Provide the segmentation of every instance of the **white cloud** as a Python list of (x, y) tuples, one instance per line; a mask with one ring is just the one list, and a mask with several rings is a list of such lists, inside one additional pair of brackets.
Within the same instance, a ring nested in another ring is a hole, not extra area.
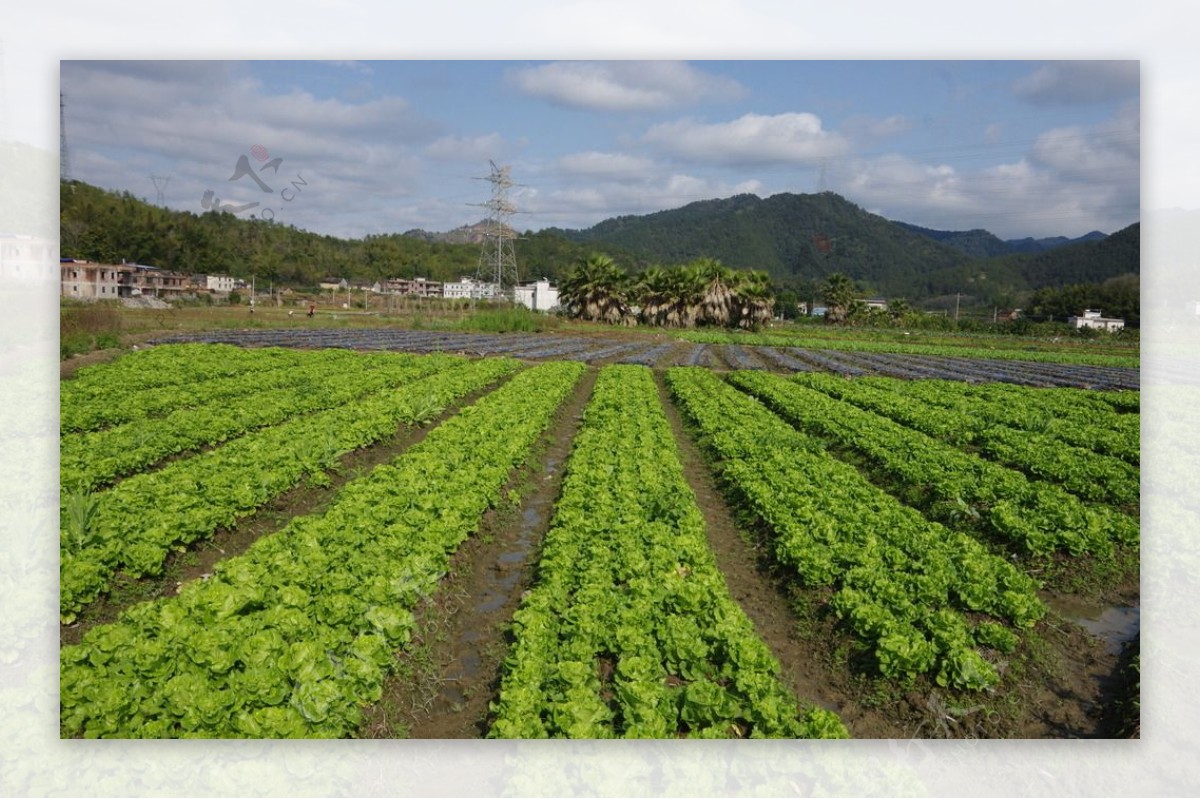
[[(171, 176), (164, 197), (169, 207), (201, 213), (203, 193), (211, 190), (226, 204), (260, 203), (250, 214), (272, 208), (278, 220), (315, 230), (347, 229), (341, 225), (359, 225), (357, 219), (385, 212), (388, 201), (423, 192), (427, 173), (415, 150), (433, 139), (439, 126), (415, 112), (402, 97), (384, 96), (356, 103), (295, 90), (272, 94), (260, 82), (246, 77), (235, 62), (162, 62), (63, 62), (62, 85), (68, 101), (67, 125), (73, 177), (142, 197), (155, 197), (149, 175)], [(231, 182), (239, 157), (248, 156), (255, 173), (272, 191), (266, 192), (248, 175)], [(287, 203), (278, 192), (295, 181), (302, 186)], [(266, 149), (263, 159), (250, 157), (255, 144)], [(283, 159), (275, 166), (261, 171), (269, 159)]]
[(594, 177), (599, 176), (607, 176), (615, 178), (632, 178), (639, 179), (654, 165), (651, 160), (643, 157), (620, 153), (609, 153), (590, 151), (563, 156), (556, 160), (556, 168), (564, 174)]
[(1032, 149), (1031, 158), (1038, 164), (1067, 178), (1081, 181), (1110, 184), (1117, 180), (1128, 184), (1137, 185), (1140, 157), (1140, 124), (1136, 108), (1126, 106), (1111, 120), (1092, 129), (1077, 126), (1050, 130), (1038, 137)]
[(1012, 89), (1016, 95), (1036, 105), (1068, 105), (1096, 103), (1126, 99), (1139, 93), (1140, 65), (1138, 61), (1061, 61), (1050, 63), (1040, 67), (1032, 73), (1016, 81)]
[(743, 90), (737, 82), (725, 77), (705, 73), (685, 63), (666, 61), (616, 61), (612, 62), (558, 62), (510, 71), (508, 79), (522, 91), (560, 105), (607, 111), (651, 111), (690, 104), (709, 99), (721, 100), (739, 96)]
[(906, 132), (913, 128), (912, 120), (902, 115), (893, 115), (886, 118), (879, 118), (860, 116), (849, 118), (840, 126), (847, 136), (851, 136), (865, 145), (870, 145)]
[(763, 194), (764, 184), (755, 178), (734, 183), (683, 173), (665, 173), (636, 180), (597, 180), (585, 184), (571, 183), (565, 188), (544, 191), (532, 190), (523, 197), (521, 207), (529, 211), (535, 227), (552, 226), (570, 228), (585, 228), (612, 217), (630, 214), (645, 214), (667, 209), (677, 208), (692, 202), (746, 193)]
[(813, 162), (822, 158), (842, 155), (848, 151), (848, 143), (841, 135), (823, 130), (820, 118), (810, 113), (785, 113), (771, 116), (749, 113), (729, 122), (708, 124), (690, 120), (683, 120), (655, 125), (643, 137), (646, 142), (677, 157), (691, 161), (734, 165)]
[(431, 157), (440, 160), (467, 160), (479, 162), (502, 157), (505, 147), (502, 137), (496, 133), (473, 136), (450, 135), (439, 138), (424, 148), (424, 152)]

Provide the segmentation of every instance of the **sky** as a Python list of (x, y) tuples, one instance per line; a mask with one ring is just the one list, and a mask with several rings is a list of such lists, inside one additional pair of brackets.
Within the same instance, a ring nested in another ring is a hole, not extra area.
[(716, 60), (702, 61), (338, 60), (180, 61), (62, 60), (60, 78), (70, 177), (113, 190), (198, 214), (215, 206), (346, 239), (418, 229), (444, 231), (485, 218), (493, 195), (492, 166), (506, 170), (514, 228), (586, 228), (608, 218), (677, 208), (694, 201), (733, 196), (834, 191), (873, 214), (940, 230), (986, 229), (1004, 239), (1114, 232), (1140, 220), (1140, 64), (1138, 60)]

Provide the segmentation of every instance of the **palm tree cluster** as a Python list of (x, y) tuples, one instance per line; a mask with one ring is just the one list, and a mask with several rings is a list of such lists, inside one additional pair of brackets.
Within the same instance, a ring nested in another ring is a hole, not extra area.
[(737, 327), (756, 330), (773, 317), (774, 299), (767, 273), (756, 270), (733, 270), (712, 259), (700, 259), (685, 265), (673, 267), (652, 266), (637, 276), (631, 276), (605, 255), (594, 254), (578, 263), (560, 285), (559, 300), (569, 315), (586, 320), (627, 325), (640, 323), (655, 326), (688, 328), (702, 326)]

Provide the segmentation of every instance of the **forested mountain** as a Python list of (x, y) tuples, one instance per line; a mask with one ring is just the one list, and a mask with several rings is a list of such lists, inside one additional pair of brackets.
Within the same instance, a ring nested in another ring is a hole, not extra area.
[[(157, 266), (185, 273), (219, 273), (301, 287), (315, 287), (325, 275), (369, 282), (390, 277), (422, 277), (449, 282), (476, 273), (482, 247), (477, 243), (458, 244), (399, 234), (375, 235), (360, 239), (340, 239), (273, 222), (213, 212), (199, 214), (156, 207), (130, 194), (106, 191), (76, 180), (60, 184), (60, 255), (113, 264), (125, 261)], [(522, 280), (543, 277), (558, 278), (590, 250), (554, 236), (530, 234), (521, 240), (518, 267)]]
[(1094, 231), (1073, 239), (1061, 236), (1036, 239), (1029, 237), (1021, 239), (1011, 239), (1006, 241), (1014, 253), (1040, 253), (1066, 245), (1103, 240), (1107, 236), (1099, 231)]
[(766, 199), (747, 194), (724, 199), (695, 202), (678, 209), (639, 216), (626, 216), (607, 220), (587, 230), (555, 230), (569, 239), (602, 248), (612, 245), (630, 251), (647, 260), (664, 265), (683, 263), (702, 257), (714, 258), (731, 267), (761, 269), (780, 283), (817, 280), (838, 271), (879, 293), (924, 294), (923, 276), (963, 264), (968, 258), (956, 249), (912, 233), (879, 216), (868, 213), (831, 191), (818, 194), (778, 194)]
[[(717, 258), (730, 267), (765, 269), (778, 286), (793, 286), (805, 291), (836, 271), (853, 279), (860, 293), (904, 298), (919, 302), (941, 297), (960, 297), (972, 302), (1010, 307), (1038, 287), (1101, 282), (1118, 275), (1139, 273), (1137, 224), (1109, 237), (1094, 232), (1075, 240), (1060, 238), (1004, 241), (985, 230), (937, 231), (888, 220), (865, 211), (831, 191), (818, 194), (780, 194), (764, 199), (751, 195), (696, 202), (675, 210), (609, 219), (585, 230), (553, 230), (566, 238), (603, 250), (618, 247), (635, 254), (639, 265), (683, 263), (701, 257)], [(1021, 254), (1025, 250), (1040, 249), (1038, 254)]]
[(1126, 274), (1140, 274), (1140, 223), (1135, 223), (1102, 239), (1083, 241), (1015, 261), (1023, 277), (1033, 287), (1060, 287), (1065, 285), (1100, 282)]
[[(1117, 276), (1139, 274), (1139, 225), (1097, 240), (1085, 240), (1036, 254), (985, 255), (1006, 244), (984, 230), (956, 233), (919, 228), (871, 214), (832, 192), (816, 194), (779, 194), (763, 200), (751, 194), (698, 202), (674, 210), (609, 219), (587, 230), (547, 229), (520, 235), (516, 248), (521, 280), (545, 277), (558, 281), (590, 253), (605, 253), (623, 268), (637, 271), (653, 265), (669, 267), (712, 258), (731, 268), (764, 270), (778, 289), (790, 289), (808, 298), (830, 274), (841, 273), (854, 280), (856, 291), (919, 303), (960, 302), (1012, 307), (1038, 288), (1101, 283)], [(190, 273), (222, 273), (300, 287), (315, 286), (325, 275), (363, 281), (421, 276), (444, 281), (475, 274), (479, 261), (478, 225), (468, 225), (444, 235), (417, 231), (340, 240), (277, 223), (212, 212), (198, 214), (155, 207), (127, 193), (114, 193), (72, 180), (60, 184), (61, 255), (105, 262), (132, 261)]]
[(930, 229), (895, 220), (895, 224), (909, 231), (935, 240), (955, 248), (973, 257), (994, 257), (1013, 254), (1033, 254), (1045, 252), (1062, 246), (1091, 241), (1097, 241), (1106, 238), (1105, 234), (1096, 230), (1074, 239), (1062, 236), (1035, 239), (1031, 237), (1003, 240), (988, 231), (981, 229), (975, 229), (968, 231), (947, 231)]
[(896, 225), (912, 233), (929, 238), (956, 249), (971, 257), (983, 258), (1009, 254), (1013, 252), (1009, 244), (988, 231), (981, 229), (974, 229), (967, 231), (950, 231), (934, 230), (903, 222), (893, 221)]

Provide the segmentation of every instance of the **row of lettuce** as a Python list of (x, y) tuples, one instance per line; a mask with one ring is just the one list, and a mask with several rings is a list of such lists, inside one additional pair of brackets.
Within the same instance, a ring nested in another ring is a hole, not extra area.
[[(507, 377), (504, 383), (453, 416), (390, 462), (343, 486), (325, 512), (295, 518), (239, 555), (217, 563), (210, 577), (184, 584), (177, 595), (131, 606), (115, 622), (90, 627), (79, 644), (62, 647), (60, 659), (60, 720), (62, 735), (92, 737), (341, 737), (357, 734), (365, 708), (377, 701), (412, 633), (417, 600), (434, 593), (456, 548), (471, 534), (586, 368), (570, 361), (520, 370), (514, 360), (473, 361), (430, 356), (417, 359), (433, 373), (344, 404), (336, 424), (328, 411), (310, 412), (99, 491), (87, 529), (106, 545), (72, 550), (64, 534), (64, 579), (90, 564), (98, 577), (82, 592), (64, 580), (64, 618), (101, 592), (115, 572), (156, 573), (168, 552), (211, 533), (332, 462), (312, 463), (290, 443), (305, 439), (298, 433), (379, 414), (371, 429), (390, 430), (412, 421), (412, 399), (432, 396), (444, 404)], [(534, 684), (515, 672), (506, 678), (491, 734), (496, 737), (847, 737), (838, 716), (796, 698), (779, 678), (780, 666), (727, 591), (705, 540), (703, 520), (685, 481), (651, 373), (642, 367), (608, 367), (599, 380), (569, 468), (568, 484), (555, 524), (558, 556), (551, 544), (522, 614), (521, 632), (548, 631), (534, 616), (549, 601), (556, 613), (553, 638), (518, 644), (507, 663), (536, 663), (543, 679)], [(214, 509), (189, 527), (169, 524), (189, 506)], [(567, 599), (555, 593), (554, 562), (571, 586)], [(237, 496), (234, 486), (258, 483), (262, 490)], [(168, 487), (191, 498), (171, 506)], [(211, 490), (223, 479), (231, 489), (230, 498)], [(651, 490), (640, 500), (627, 492), (637, 485)], [(239, 378), (221, 373), (196, 383)], [(329, 454), (355, 446), (346, 439)], [(612, 629), (612, 613), (625, 623)]]
[(780, 666), (729, 593), (707, 541), (704, 518), (685, 479), (675, 440), (650, 371), (643, 366), (609, 366), (600, 373), (569, 460), (561, 496), (537, 566), (537, 580), (513, 618), (514, 647), (509, 655), (490, 733), (494, 737), (660, 738), (681, 735), (700, 737), (848, 737), (837, 715), (820, 707), (802, 706), (779, 678)]
[(975, 345), (881, 340), (861, 337), (829, 336), (815, 335), (809, 332), (789, 333), (735, 333), (704, 331), (688, 331), (676, 334), (677, 338), (695, 343), (756, 345), (774, 347), (795, 347), (867, 353), (891, 353), (1047, 363), (1137, 369), (1141, 360), (1135, 350), (1127, 355), (1091, 352), (1065, 348), (1051, 350), (1027, 347), (1014, 349), (1008, 340), (996, 347)]
[(498, 502), (509, 473), (523, 460), (583, 371), (582, 364), (558, 363), (523, 371), (438, 427), (396, 459), (345, 485), (325, 513), (297, 517), (279, 532), (260, 539), (243, 554), (218, 563), (210, 579), (187, 583), (177, 596), (135, 605), (114, 623), (91, 628), (80, 645), (64, 647), (61, 654), (61, 723), (64, 734), (98, 737), (339, 737), (354, 733), (361, 721), (363, 707), (378, 700), (396, 652), (410, 639), (416, 599), (434, 591), (458, 545), (474, 531), (487, 508)]
[[(101, 594), (116, 572), (157, 574), (168, 554), (230, 524), (306, 478), (319, 480), (337, 458), (501, 380), (505, 383), (451, 418), (393, 461), (346, 485), (324, 514), (300, 517), (172, 597), (136, 606), (62, 651), (62, 728), (65, 735), (133, 737), (320, 737), (353, 735), (409, 638), (414, 603), (435, 590), (453, 551), (469, 535), (586, 367), (564, 362), (522, 370), (514, 360), (411, 356), (340, 371), (338, 354), (325, 367), (331, 391), (344, 379), (375, 387), (328, 409), (297, 413), (210, 450), (63, 502), (63, 621)], [(1137, 392), (1058, 391), (920, 381), (735, 372), (723, 377), (698, 367), (667, 370), (665, 386), (740, 511), (762, 533), (783, 573), (833, 611), (886, 679), (926, 678), (953, 690), (981, 690), (999, 683), (1004, 659), (1046, 612), (1037, 582), (1016, 565), (1032, 557), (1110, 554), (1137, 545)], [(491, 712), (491, 737), (846, 737), (837, 715), (791, 693), (773, 656), (728, 592), (706, 539), (703, 517), (686, 482), (656, 382), (648, 368), (630, 365), (601, 368), (578, 433), (534, 580), (513, 620), (513, 642)], [(237, 401), (236, 382), (303, 370), (291, 356), (272, 352), (265, 367), (239, 353), (178, 380), (167, 366), (129, 371), (111, 390), (129, 401), (194, 383), (198, 410)], [(104, 393), (98, 378), (69, 395), (81, 404)], [(113, 431), (138, 420), (109, 420)]]
[[(305, 482), (328, 483), (328, 472), (340, 456), (394, 435), (398, 427), (423, 420), (452, 402), (515, 371), (520, 363), (511, 359), (469, 360), (439, 355), (421, 357), (420, 361), (393, 371), (384, 367), (390, 387), (345, 402), (327, 410), (305, 414), (245, 434), (224, 444), (123, 479), (110, 487), (89, 493), (63, 485), (60, 522), (60, 617), (67, 623), (103, 592), (119, 569), (134, 578), (161, 574), (168, 553), (199, 541), (251, 514), (271, 500)], [(361, 375), (347, 370), (337, 379), (357, 384)], [(402, 355), (402, 362), (418, 357)]]

